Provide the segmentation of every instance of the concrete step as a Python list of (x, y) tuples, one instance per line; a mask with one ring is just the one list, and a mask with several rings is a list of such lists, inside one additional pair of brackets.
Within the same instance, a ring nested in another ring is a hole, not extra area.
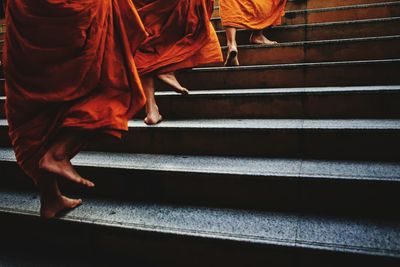
[[(275, 40), (281, 43), (286, 42), (296, 42), (318, 40), (343, 39), (348, 38), (358, 38), (382, 36), (400, 35), (400, 17), (392, 17), (390, 18), (386, 18), (348, 21), (336, 22), (318, 23), (291, 25), (287, 25), (272, 27), (265, 30), (265, 35), (272, 40)], [(237, 35), (237, 41), (239, 45), (245, 44), (249, 44), (250, 31), (244, 30), (238, 30)], [(223, 46), (226, 45), (226, 39), (225, 32), (222, 30), (217, 32), (220, 41)]]
[[(360, 20), (380, 18), (396, 17), (400, 16), (400, 1), (395, 1), (391, 2), (377, 3), (359, 5), (343, 6), (326, 8), (297, 10), (287, 11), (282, 22), (283, 25), (288, 25), (316, 23), (330, 22), (345, 21)], [(214, 27), (218, 30), (222, 30), (221, 17), (214, 17), (212, 20)]]
[[(350, 87), (290, 88), (229, 90), (195, 91), (189, 96), (181, 96), (171, 92), (158, 92), (157, 101), (165, 119), (192, 119), (205, 118), (209, 119), (226, 118), (307, 118), (388, 118), (396, 119), (400, 117), (400, 86), (374, 86), (372, 87)], [(138, 118), (144, 118), (144, 113), (137, 115)]]
[[(387, 85), (396, 85), (400, 84), (400, 77), (397, 72), (400, 68), (400, 59), (389, 59), (387, 60), (343, 61), (337, 62), (304, 63), (263, 65), (231, 67), (215, 67), (197, 68), (177, 74), (177, 77), (184, 86), (192, 90), (237, 89), (292, 87), (339, 86), (358, 86)], [(169, 88), (158, 82), (157, 88), (164, 90)]]
[[(112, 138), (91, 144), (87, 149), (96, 151), (109, 152), (144, 153), (158, 154), (244, 156), (327, 159), (386, 160), (396, 161), (400, 159), (400, 120), (307, 120), (299, 119), (287, 120), (251, 119), (247, 120), (235, 119), (217, 119), (213, 120), (189, 120), (165, 121), (159, 125), (150, 127), (146, 126), (141, 119), (129, 122), (129, 131), (121, 141)], [(10, 146), (7, 133), (7, 121), (0, 120), (0, 146), (5, 147)]]
[[(386, 218), (400, 218), (400, 212), (397, 208), (400, 198), (400, 163), (376, 162), (330, 161), (298, 159), (235, 157), (200, 156), (186, 155), (162, 155), (92, 152), (82, 152), (72, 162), (84, 177), (88, 177), (95, 182), (96, 186), (90, 193), (69, 185), (63, 185), (63, 191), (72, 194), (78, 194), (93, 197), (163, 203), (169, 203), (218, 207), (299, 212), (316, 212), (327, 215), (353, 215)], [(26, 191), (34, 190), (32, 183), (18, 167), (11, 149), (0, 149), (0, 166), (4, 177), (0, 182), (0, 188), (13, 190)]]
[(152, 266), (187, 266), (189, 261), (191, 266), (266, 266), (267, 263), (276, 266), (321, 266), (321, 262), (330, 262), (326, 266), (336, 266), (340, 263), (380, 263), (375, 266), (398, 266), (400, 251), (400, 224), (397, 220), (391, 221), (345, 217), (332, 217), (294, 213), (262, 212), (186, 206), (163, 205), (93, 199), (87, 199), (83, 205), (59, 219), (44, 221), (37, 218), (38, 202), (36, 194), (7, 191), (0, 191), (2, 201), (0, 207), (2, 247), (20, 243), (18, 248), (29, 247), (42, 247), (74, 248), (98, 259), (109, 258), (131, 262), (141, 261)]
[(93, 145), (91, 148), (100, 151), (107, 148), (111, 151), (147, 153), (218, 155), (236, 155), (278, 157), (334, 158), (341, 159), (400, 160), (400, 120), (261, 120), (257, 120), (199, 120), (177, 121), (166, 121), (160, 125), (153, 127), (148, 127), (140, 120), (131, 122), (129, 134), (119, 143), (112, 140)]
[[(332, 118), (365, 118), (400, 119), (400, 86), (368, 86), (366, 87), (327, 87), (305, 88), (284, 88), (229, 90), (194, 91), (188, 96), (182, 96), (172, 92), (160, 92), (156, 94), (158, 104), (165, 119), (197, 119), (202, 118), (207, 119), (230, 118), (252, 119), (263, 118)], [(4, 105), (5, 97), (0, 97), (0, 118), (4, 118)], [(140, 112), (136, 118), (144, 118), (144, 112)]]
[[(292, 63), (314, 62), (333, 61), (368, 60), (388, 59), (395, 58), (400, 58), (400, 35), (394, 36), (386, 36), (378, 37), (358, 38), (342, 39), (315, 41), (284, 43), (276, 45), (243, 45), (239, 46), (239, 60), (241, 65), (258, 65), (269, 64)], [(226, 56), (227, 52), (227, 47), (223, 47), (223, 55)]]

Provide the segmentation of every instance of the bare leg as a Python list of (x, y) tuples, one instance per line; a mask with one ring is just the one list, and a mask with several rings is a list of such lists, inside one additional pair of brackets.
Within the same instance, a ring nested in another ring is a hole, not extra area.
[(238, 52), (236, 40), (236, 28), (230, 27), (226, 27), (225, 29), (227, 40), (227, 44), (228, 50), (226, 60), (224, 65), (227, 66), (238, 66), (239, 64), (238, 56)]
[(272, 41), (266, 38), (263, 33), (263, 30), (256, 30), (258, 31), (253, 31), (250, 38), (250, 43), (255, 44), (260, 44), (273, 45), (278, 43), (276, 41)]
[(66, 131), (59, 134), (56, 138), (53, 143), (48, 150), (41, 159), (39, 163), (39, 167), (47, 172), (55, 174), (75, 183), (81, 184), (88, 187), (94, 187), (94, 183), (88, 180), (83, 178), (77, 173), (75, 169), (72, 165), (70, 161), (79, 151), (82, 146), (84, 142), (84, 137), (79, 132), (73, 131)]
[(141, 77), (142, 82), (147, 100), (146, 105), (146, 117), (143, 121), (148, 125), (154, 125), (162, 121), (162, 117), (159, 112), (159, 111), (154, 95), (155, 88), (154, 87), (154, 77), (150, 75), (146, 75)]
[(174, 72), (169, 72), (171, 73), (165, 73), (157, 75), (158, 79), (159, 79), (167, 84), (173, 88), (175, 92), (185, 95), (189, 95), (189, 91), (179, 83)]
[(72, 209), (82, 204), (82, 199), (74, 199), (68, 198), (62, 195), (59, 190), (58, 184), (55, 177), (47, 176), (39, 179), (40, 199), (41, 204), (40, 211), (40, 217), (47, 219), (53, 218), (58, 215), (61, 211)]

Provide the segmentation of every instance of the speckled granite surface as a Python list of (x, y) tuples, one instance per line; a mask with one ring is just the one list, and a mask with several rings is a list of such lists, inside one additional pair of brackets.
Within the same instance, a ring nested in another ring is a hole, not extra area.
[[(84, 204), (65, 216), (60, 220), (74, 221), (86, 224), (94, 224), (145, 231), (219, 239), (266, 244), (307, 247), (328, 250), (400, 257), (400, 222), (360, 219), (352, 219), (336, 217), (308, 216), (292, 213), (264, 212), (255, 212), (243, 210), (234, 210), (199, 207), (154, 205), (87, 199)], [(37, 216), (39, 202), (35, 193), (27, 193), (0, 191), (0, 214), (6, 215), (12, 211), (30, 216)]]
[[(312, 178), (360, 179), (361, 180), (375, 180), (400, 181), (400, 163), (392, 162), (346, 161), (320, 160), (294, 159), (281, 159), (237, 157), (196, 156), (190, 155), (164, 155), (142, 154), (116, 153), (90, 152), (81, 152), (72, 162), (78, 166), (87, 166), (107, 168), (114, 168), (144, 170), (184, 172), (190, 173), (231, 174), (254, 176), (274, 176)], [(11, 149), (7, 148), (0, 148), (0, 161), (9, 161), (14, 162), (15, 158)]]

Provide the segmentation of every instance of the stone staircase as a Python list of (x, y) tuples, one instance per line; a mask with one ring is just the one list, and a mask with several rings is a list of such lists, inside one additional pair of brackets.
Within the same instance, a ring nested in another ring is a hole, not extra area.
[[(80, 172), (95, 181), (97, 187), (91, 191), (68, 184), (62, 185), (67, 192), (84, 197), (84, 205), (59, 219), (45, 222), (37, 217), (39, 202), (35, 189), (16, 164), (7, 135), (7, 124), (4, 118), (4, 80), (1, 81), (0, 119), (0, 266), (334, 266), (362, 264), (366, 266), (400, 266), (400, 1), (370, 0), (310, 0), (306, 1), (289, 1), (283, 25), (266, 30), (267, 36), (280, 42), (276, 47), (248, 45), (249, 32), (240, 30), (238, 35), (241, 66), (196, 68), (179, 74), (179, 79), (193, 92), (188, 96), (176, 95), (159, 84), (158, 102), (166, 120), (158, 126), (146, 127), (139, 116), (129, 123), (129, 132), (121, 142), (107, 140), (92, 145), (73, 161)], [(213, 21), (223, 46), (226, 38), (221, 28), (217, 0)]]

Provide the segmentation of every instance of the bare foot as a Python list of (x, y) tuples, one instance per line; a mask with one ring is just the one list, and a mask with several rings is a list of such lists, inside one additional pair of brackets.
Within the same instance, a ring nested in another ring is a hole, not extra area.
[(56, 217), (60, 212), (73, 209), (82, 204), (82, 200), (80, 199), (72, 199), (61, 195), (56, 198), (49, 199), (43, 198), (41, 198), (41, 201), (40, 216), (45, 219), (50, 219)]
[(48, 151), (39, 162), (39, 167), (44, 170), (48, 172), (56, 174), (72, 182), (83, 185), (89, 187), (94, 187), (95, 185), (94, 183), (88, 180), (81, 177), (76, 171), (72, 165), (69, 159), (57, 157), (53, 155), (51, 151)]
[(224, 66), (239, 66), (238, 53), (237, 47), (228, 47), (228, 52)]
[(144, 121), (147, 125), (155, 125), (161, 122), (162, 121), (162, 117), (159, 112), (158, 109), (158, 107), (154, 107), (149, 111), (147, 111), (147, 115)]
[(273, 45), (278, 44), (278, 42), (270, 40), (267, 38), (261, 33), (262, 34), (252, 34), (250, 38), (250, 43), (252, 44), (256, 44)]
[(189, 94), (189, 90), (182, 86), (178, 81), (174, 72), (169, 72), (171, 73), (165, 73), (157, 75), (158, 79), (159, 79), (168, 85), (172, 87), (174, 91), (183, 95), (187, 95)]

